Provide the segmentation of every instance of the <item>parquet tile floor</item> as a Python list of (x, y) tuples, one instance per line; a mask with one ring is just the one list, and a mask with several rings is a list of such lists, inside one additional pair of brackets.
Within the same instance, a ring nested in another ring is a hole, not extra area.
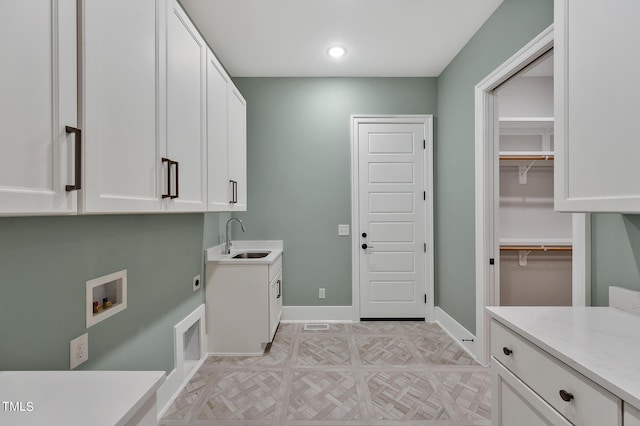
[(303, 324), (285, 323), (280, 325), (274, 341), (262, 357), (209, 357), (160, 420), (162, 426), (208, 425), (231, 426), (393, 426), (429, 425), (452, 426), (490, 425), (491, 390), (489, 370), (476, 362), (437, 324), (412, 321), (369, 321), (352, 324), (335, 323), (327, 331), (305, 331)]

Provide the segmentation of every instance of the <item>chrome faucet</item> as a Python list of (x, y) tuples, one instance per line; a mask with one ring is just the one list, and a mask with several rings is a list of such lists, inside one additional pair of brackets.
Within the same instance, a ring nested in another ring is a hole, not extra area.
[(240, 219), (236, 218), (230, 218), (226, 223), (226, 234), (225, 239), (224, 254), (230, 254), (230, 250), (232, 243), (231, 244), (230, 231), (230, 225), (233, 221), (237, 221), (241, 226), (243, 232), (245, 232), (244, 224), (243, 223)]

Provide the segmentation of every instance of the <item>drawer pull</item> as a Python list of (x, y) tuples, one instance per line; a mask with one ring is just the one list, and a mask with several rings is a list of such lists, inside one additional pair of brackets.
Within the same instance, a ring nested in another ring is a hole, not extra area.
[(573, 394), (564, 390), (560, 390), (559, 393), (562, 400), (566, 402), (570, 402), (574, 398)]
[(503, 347), (503, 353), (507, 356), (511, 355), (513, 352), (512, 350), (506, 347)]

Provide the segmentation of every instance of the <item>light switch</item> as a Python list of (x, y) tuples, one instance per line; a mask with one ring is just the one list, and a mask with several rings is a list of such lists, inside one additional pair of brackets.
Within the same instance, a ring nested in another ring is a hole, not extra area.
[(338, 225), (338, 235), (341, 236), (348, 236), (350, 232), (349, 231), (349, 225), (347, 224), (340, 224), (342, 225)]

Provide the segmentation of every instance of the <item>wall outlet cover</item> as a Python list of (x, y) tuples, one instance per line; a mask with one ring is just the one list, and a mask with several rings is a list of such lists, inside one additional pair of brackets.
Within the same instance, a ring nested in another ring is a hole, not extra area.
[(320, 299), (324, 299), (326, 294), (325, 289), (326, 288), (319, 288), (319, 297)]
[(200, 288), (201, 284), (201, 279), (200, 275), (197, 275), (193, 277), (192, 285), (193, 283), (193, 290), (194, 292), (198, 290)]
[(342, 225), (338, 225), (338, 235), (341, 236), (348, 236), (350, 232), (348, 224), (340, 224)]
[(70, 341), (70, 369), (73, 370), (79, 365), (83, 363), (88, 360), (89, 353), (88, 344), (88, 333), (84, 333), (84, 334)]

